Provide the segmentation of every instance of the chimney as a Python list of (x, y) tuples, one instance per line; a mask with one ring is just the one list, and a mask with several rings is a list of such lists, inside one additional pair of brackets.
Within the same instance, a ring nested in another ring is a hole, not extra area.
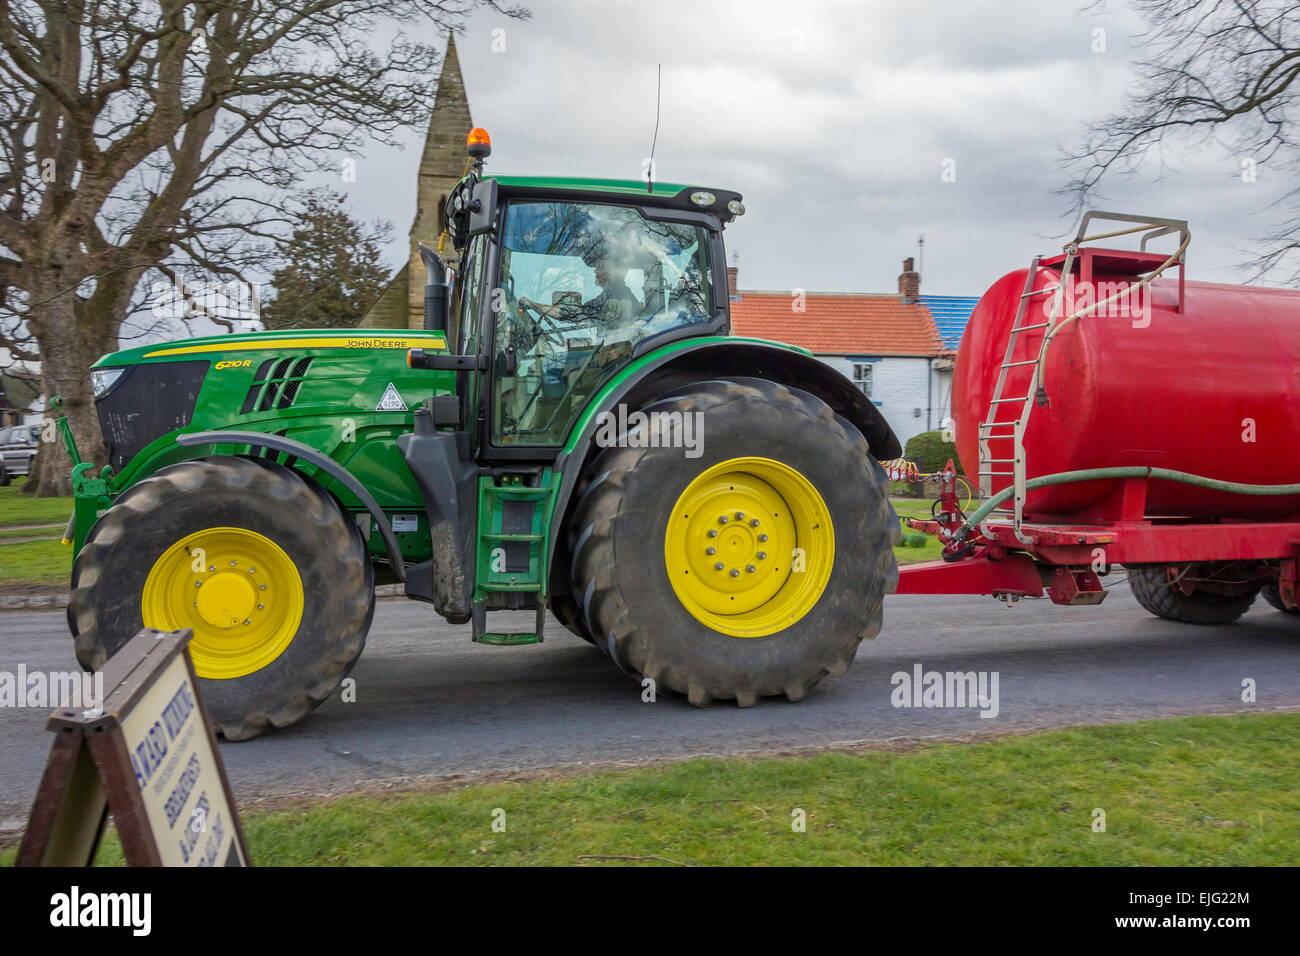
[(735, 299), (738, 293), (737, 289), (738, 279), (738, 266), (732, 265), (727, 267), (727, 273), (729, 297)]
[(903, 261), (903, 270), (898, 279), (898, 291), (900, 296), (905, 303), (910, 303), (918, 298), (921, 278), (919, 273), (914, 268), (914, 259), (909, 257)]

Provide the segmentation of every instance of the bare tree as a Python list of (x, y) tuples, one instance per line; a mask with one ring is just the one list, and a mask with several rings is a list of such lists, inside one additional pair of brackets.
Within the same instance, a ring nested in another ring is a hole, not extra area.
[[(237, 278), (285, 221), (280, 198), (308, 172), (338, 171), (365, 142), (394, 143), (400, 130), (420, 124), (428, 115), (440, 44), (412, 40), (405, 31), (446, 35), (478, 6), (521, 19), (528, 11), (493, 0), (213, 0), (3, 0), (0, 4), (0, 346), (21, 360), (41, 363), (45, 395), (61, 394), (82, 454), (103, 459), (101, 442), (93, 418), (87, 367), (102, 354), (114, 350), (142, 276), (152, 269), (175, 275), (186, 266), (216, 277)], [(42, 448), (32, 489), (38, 495), (67, 490), (66, 468), (49, 446)]]
[[(1277, 201), (1278, 213), (1270, 235), (1263, 237), (1264, 250), (1248, 265), (1255, 279), (1274, 274), (1293, 284), (1300, 283), (1300, 120), (1300, 5), (1293, 0), (1127, 0), (1146, 26), (1136, 43), (1147, 55), (1134, 65), (1133, 83), (1122, 110), (1090, 126), (1078, 149), (1066, 154), (1065, 163), (1075, 176), (1065, 189), (1079, 209), (1094, 195), (1100, 182), (1112, 171), (1131, 172), (1144, 162), (1162, 164), (1161, 151), (1166, 146), (1182, 149), (1209, 146), (1236, 160), (1233, 172), (1247, 178), (1265, 169), (1298, 184)], [(1089, 9), (1104, 8), (1104, 0)]]

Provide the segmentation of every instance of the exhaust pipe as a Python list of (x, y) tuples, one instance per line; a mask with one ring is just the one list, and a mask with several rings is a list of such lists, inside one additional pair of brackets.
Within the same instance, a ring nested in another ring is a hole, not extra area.
[(432, 248), (422, 242), (417, 245), (428, 275), (424, 295), (423, 327), (427, 331), (440, 331), (446, 334), (448, 330), (448, 313), (449, 307), (448, 296), (449, 288), (446, 281), (446, 268)]

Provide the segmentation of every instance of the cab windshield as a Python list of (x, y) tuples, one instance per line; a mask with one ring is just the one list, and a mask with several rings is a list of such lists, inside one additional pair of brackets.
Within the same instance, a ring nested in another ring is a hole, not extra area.
[(497, 309), (496, 363), (493, 440), (496, 445), (559, 445), (594, 392), (629, 359), (637, 342), (672, 329), (711, 321), (714, 316), (708, 230), (700, 226), (645, 219), (635, 207), (567, 202), (515, 202), (506, 209)]

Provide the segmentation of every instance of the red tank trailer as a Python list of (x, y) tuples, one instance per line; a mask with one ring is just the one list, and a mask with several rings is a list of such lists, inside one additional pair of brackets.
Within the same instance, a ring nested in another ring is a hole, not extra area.
[[(1220, 623), (1240, 617), (1260, 592), (1278, 608), (1296, 612), (1300, 539), (1300, 292), (1186, 281), (1184, 260), (1191, 233), (1184, 221), (1091, 212), (1063, 254), (1035, 261), (995, 282), (973, 311), (957, 357), (952, 399), (957, 448), (965, 475), (979, 480), (980, 506), (967, 514), (957, 490), (961, 480), (950, 462), (934, 520), (909, 519), (909, 525), (942, 536), (945, 560), (903, 568), (897, 593), (990, 593), (1009, 600), (1047, 595), (1060, 604), (1095, 604), (1106, 596), (1100, 578), (1121, 563), (1141, 604), (1159, 616), (1191, 623)], [(1084, 245), (1128, 235), (1142, 236), (1138, 250)], [(1178, 241), (1173, 251), (1148, 251), (1148, 242), (1172, 236)], [(1120, 226), (1090, 235), (1100, 221)]]

